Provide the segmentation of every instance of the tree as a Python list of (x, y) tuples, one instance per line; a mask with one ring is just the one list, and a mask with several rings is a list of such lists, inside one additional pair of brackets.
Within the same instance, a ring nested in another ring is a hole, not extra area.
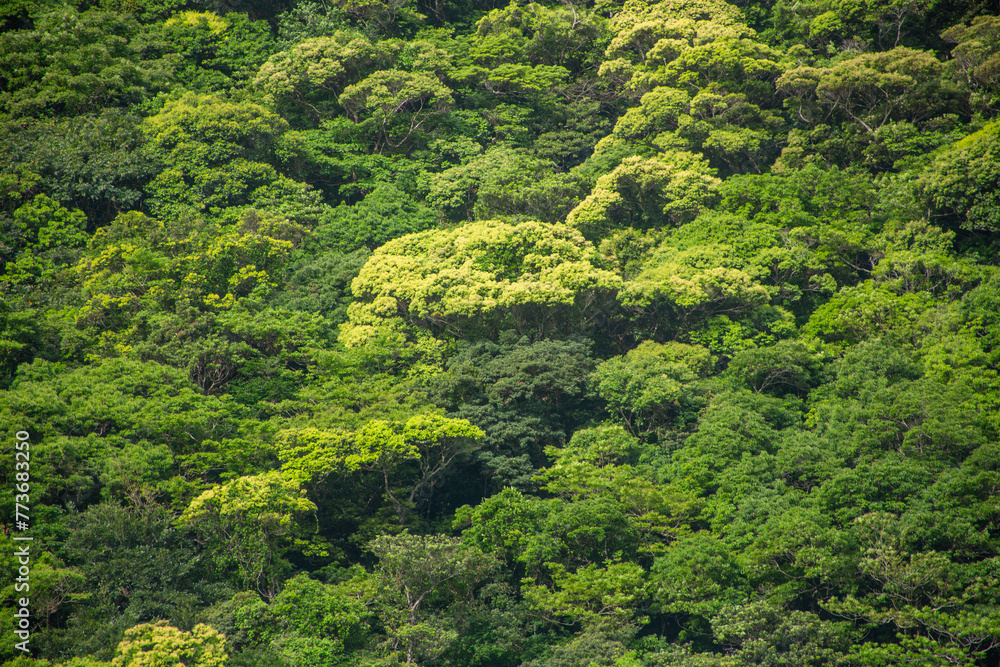
[[(878, 204), (880, 193), (870, 179), (856, 170), (833, 167), (826, 169), (810, 164), (798, 169), (774, 170), (768, 175), (737, 175), (725, 180), (719, 189), (721, 210), (779, 229), (788, 229), (791, 238), (823, 262), (838, 285), (855, 282), (865, 276), (872, 266), (868, 253), (879, 222)], [(717, 242), (731, 242), (732, 234), (720, 237)], [(782, 160), (786, 159), (791, 149), (786, 147)], [(726, 218), (717, 218), (716, 223), (721, 222)]]
[(121, 625), (166, 618), (176, 625), (183, 625), (198, 600), (211, 600), (229, 592), (213, 588), (188, 537), (172, 525), (174, 517), (166, 507), (156, 504), (147, 497), (123, 507), (110, 500), (92, 506), (86, 511), (72, 516), (62, 525), (68, 533), (60, 551), (62, 557), (80, 571), (87, 583), (85, 589), (93, 593), (78, 605), (77, 622), (69, 639), (77, 643), (81, 651), (105, 653), (120, 640)]
[(366, 30), (374, 33), (391, 34), (405, 34), (410, 32), (420, 25), (425, 17), (415, 11), (416, 3), (411, 0), (342, 0), (338, 5), (343, 11), (356, 19)]
[[(14, 577), (0, 592), (3, 598), (10, 601), (8, 610), (5, 614), (5, 619), (16, 627), (36, 634), (47, 631), (60, 624), (62, 618), (76, 611), (89, 596), (86, 592), (85, 579), (78, 569), (68, 566), (54, 554), (47, 551), (30, 549), (30, 574), (25, 577), (21, 572), (21, 582), (15, 582)], [(30, 600), (30, 612), (29, 625), (20, 625), (14, 613), (19, 606), (14, 604), (22, 598)], [(6, 535), (2, 538), (4, 544), (14, 555), (23, 544)], [(16, 571), (23, 562), (23, 556), (10, 556), (5, 563)], [(4, 642), (3, 649), (4, 653), (12, 654), (18, 638), (12, 637)]]
[(167, 87), (171, 72), (169, 64), (161, 60), (140, 62), (140, 49), (135, 41), (139, 28), (138, 22), (128, 14), (105, 11), (95, 8), (80, 12), (75, 7), (56, 7), (36, 12), (34, 25), (29, 29), (6, 31), (0, 41), (0, 68), (3, 84), (0, 106), (6, 113), (16, 117), (53, 113), (70, 115), (103, 108), (134, 104)]
[(477, 22), (473, 40), (475, 61), (484, 66), (495, 68), (499, 65), (514, 62), (527, 62), (533, 65), (562, 66), (573, 72), (579, 72), (600, 56), (595, 51), (606, 28), (604, 19), (595, 12), (579, 7), (564, 7), (552, 8), (533, 3), (523, 5), (513, 2), (506, 7), (491, 10)]
[(713, 620), (712, 628), (715, 639), (736, 655), (741, 664), (780, 667), (798, 667), (853, 664), (848, 654), (854, 635), (847, 623), (824, 621), (818, 615), (801, 611), (790, 611), (767, 601), (762, 601), (745, 605), (728, 607)]
[(493, 489), (513, 486), (522, 489), (533, 489), (532, 472), (543, 463), (546, 446), (563, 444), (577, 426), (591, 417), (595, 408), (588, 396), (589, 390), (587, 379), (594, 366), (589, 348), (584, 342), (548, 340), (529, 342), (526, 337), (513, 343), (513, 337), (501, 336), (501, 344), (486, 342), (469, 346), (449, 359), (447, 371), (436, 376), (431, 383), (431, 389), (438, 397), (438, 402), (455, 416), (466, 419), (483, 429), (482, 447), (476, 454)]
[(691, 220), (714, 200), (714, 192), (720, 182), (705, 162), (693, 154), (681, 151), (669, 151), (652, 158), (628, 157), (610, 173), (599, 178), (592, 193), (567, 216), (566, 224), (579, 228), (590, 238), (602, 238), (615, 229), (626, 227), (645, 229), (682, 224)]
[(168, 60), (174, 66), (175, 82), (185, 89), (203, 92), (221, 91), (242, 85), (243, 81), (252, 76), (275, 49), (270, 28), (265, 20), (255, 20), (240, 12), (223, 12), (224, 16), (210, 11), (178, 11), (161, 23), (148, 26), (140, 42), (147, 58), (154, 56)]
[[(941, 63), (930, 53), (905, 47), (896, 47), (886, 52), (861, 54), (824, 68), (800, 67), (786, 71), (777, 82), (778, 88), (800, 104), (815, 95), (821, 104), (828, 106), (831, 113), (839, 111), (870, 134), (892, 120), (922, 121), (941, 113), (949, 104), (950, 91), (942, 85), (940, 77)], [(807, 118), (808, 123), (820, 122), (820, 118)], [(800, 106), (799, 115), (803, 114), (804, 106)]]
[(784, 122), (773, 113), (749, 102), (745, 93), (730, 93), (714, 83), (693, 94), (679, 88), (659, 86), (642, 96), (639, 106), (630, 109), (620, 117), (610, 138), (612, 142), (623, 141), (636, 147), (647, 146), (663, 151), (679, 148), (703, 152), (716, 167), (724, 165), (727, 171), (734, 172), (749, 170), (760, 172), (770, 155), (775, 155), (774, 132)]
[[(91, 330), (99, 345), (137, 352), (141, 357), (188, 368), (192, 378), (205, 392), (220, 391), (246, 359), (255, 355), (236, 332), (243, 327), (226, 325), (235, 321), (262, 319), (254, 314), (264, 309), (263, 298), (277, 288), (287, 261), (304, 229), (283, 217), (263, 216), (254, 211), (245, 211), (239, 225), (208, 224), (201, 217), (185, 215), (166, 224), (136, 212), (120, 215), (111, 226), (99, 230), (91, 239), (89, 256), (76, 267), (86, 298), (76, 315), (83, 326)], [(271, 312), (271, 320), (299, 319), (300, 332), (318, 333), (317, 321), (307, 324), (303, 316)], [(235, 308), (241, 314), (228, 320), (223, 314)], [(140, 327), (133, 326), (138, 319), (145, 323)], [(179, 291), (172, 288), (178, 283), (184, 286)]]
[(360, 202), (352, 206), (342, 204), (331, 211), (324, 217), (307, 242), (308, 247), (349, 253), (364, 249), (371, 251), (398, 237), (427, 230), (436, 226), (439, 218), (432, 209), (416, 201), (404, 191), (389, 183), (381, 183)]
[(666, 474), (669, 480), (702, 493), (711, 493), (717, 489), (721, 477), (726, 469), (748, 458), (764, 453), (773, 454), (779, 442), (779, 432), (801, 422), (801, 414), (790, 405), (779, 399), (744, 390), (716, 394), (698, 423), (697, 430), (689, 436), (673, 456)]
[(225, 638), (210, 626), (198, 624), (189, 632), (183, 632), (163, 621), (151, 624), (141, 624), (127, 630), (116, 651), (116, 656), (111, 663), (113, 667), (223, 667), (228, 657)]
[(662, 556), (656, 558), (650, 573), (649, 587), (652, 596), (662, 611), (675, 614), (688, 614), (710, 619), (728, 604), (737, 604), (745, 601), (746, 591), (745, 576), (735, 561), (734, 554), (725, 542), (706, 531), (699, 531), (688, 535), (682, 536), (667, 547)]
[(771, 78), (778, 70), (778, 52), (756, 39), (756, 33), (742, 22), (739, 10), (733, 5), (716, 0), (701, 0), (694, 2), (667, 0), (655, 3), (632, 0), (611, 21), (612, 37), (599, 73), (641, 95), (659, 85), (700, 88), (716, 81), (733, 93), (745, 88), (753, 90), (752, 80)]
[[(995, 596), (981, 597), (983, 575), (978, 568), (967, 569), (956, 566), (945, 554), (904, 546), (911, 535), (906, 517), (872, 511), (855, 519), (855, 527), (864, 548), (859, 568), (876, 582), (871, 593), (859, 598), (850, 595), (827, 603), (827, 608), (842, 616), (887, 624), (897, 632), (897, 643), (867, 643), (854, 649), (864, 659), (880, 665), (940, 663), (942, 659), (955, 664), (970, 664), (1000, 644), (1000, 618), (995, 611)], [(960, 604), (966, 608), (960, 611), (953, 609)]]
[[(31, 515), (31, 592), (1, 591), (31, 597), (31, 656), (15, 666), (108, 667), (124, 639), (118, 663), (189, 665), (201, 659), (241, 667), (660, 667), (971, 666), (1000, 658), (1000, 307), (997, 53), (1000, 35), (994, 0), (323, 0), (72, 0), (6, 0), (0, 11), (0, 350), (1, 523), (15, 527), (14, 509)], [(0, 567), (19, 568), (13, 535), (0, 535)], [(0, 636), (0, 662), (21, 653), (9, 631)]]
[(780, 341), (773, 346), (765, 348), (754, 348), (742, 351), (735, 355), (729, 363), (728, 372), (758, 393), (766, 391), (782, 393), (790, 390), (800, 395), (807, 393), (820, 369), (822, 356), (811, 352), (803, 343), (796, 341)]
[(554, 163), (531, 156), (526, 150), (494, 145), (480, 155), (469, 158), (464, 163), (427, 176), (422, 179), (427, 190), (425, 201), (456, 221), (503, 217), (522, 216), (552, 223), (560, 221), (579, 200), (581, 185), (571, 174), (557, 173)]
[(645, 600), (645, 572), (637, 564), (625, 562), (606, 562), (602, 568), (592, 564), (569, 573), (560, 565), (549, 566), (553, 587), (533, 584), (530, 578), (524, 580), (523, 593), (530, 602), (544, 613), (550, 621), (562, 617), (569, 617), (573, 622), (617, 624), (635, 618), (637, 609)]
[(873, 281), (867, 281), (855, 286), (848, 286), (842, 289), (826, 304), (817, 308), (804, 328), (804, 334), (821, 336), (825, 341), (845, 346), (856, 344), (870, 338), (888, 337), (901, 341), (911, 340), (915, 333), (916, 320), (924, 313), (934, 308), (934, 298), (927, 292), (912, 292), (897, 294)]
[[(286, 476), (302, 481), (323, 477), (334, 472), (365, 470), (375, 472), (381, 477), (385, 494), (392, 506), (400, 525), (405, 525), (406, 519), (419, 500), (427, 501), (433, 494), (436, 487), (452, 466), (476, 448), (475, 440), (483, 436), (483, 432), (463, 419), (452, 419), (433, 414), (411, 416), (399, 430), (382, 420), (371, 421), (353, 433), (325, 431), (311, 427), (282, 431), (278, 450)], [(416, 463), (416, 471), (408, 471), (410, 461)]]
[(436, 624), (426, 609), (436, 603), (440, 605), (471, 600), (476, 587), (491, 574), (496, 565), (492, 558), (462, 544), (460, 539), (441, 536), (418, 536), (403, 533), (394, 537), (382, 536), (371, 542), (370, 549), (379, 559), (377, 572), (384, 589), (398, 601), (400, 614), (389, 616), (390, 627), (389, 646), (405, 657), (405, 664), (418, 664), (441, 653), (455, 638), (455, 631), (448, 631)]
[(515, 570), (519, 562), (523, 562), (529, 544), (533, 537), (541, 531), (542, 520), (550, 511), (550, 502), (527, 496), (513, 488), (507, 488), (481, 502), (475, 507), (465, 505), (456, 511), (455, 526), (464, 528), (462, 534), (463, 541), (500, 560), (508, 569)]
[(288, 124), (283, 118), (259, 105), (249, 102), (226, 102), (216, 96), (188, 92), (178, 99), (167, 102), (159, 112), (145, 120), (144, 127), (151, 156), (161, 162), (164, 168), (146, 187), (151, 211), (157, 215), (174, 215), (185, 210), (216, 212), (223, 207), (271, 204), (273, 199), (294, 201), (300, 207), (317, 204), (306, 189), (298, 188), (279, 172), (284, 157), (294, 153), (297, 149), (293, 139), (287, 135)]
[(277, 593), (281, 572), (286, 565), (281, 558), (293, 543), (296, 517), (304, 512), (315, 511), (316, 505), (305, 498), (298, 482), (273, 471), (259, 475), (242, 477), (222, 485), (216, 485), (193, 500), (177, 521), (180, 527), (196, 529), (202, 540), (211, 544), (217, 549), (215, 558), (222, 565), (235, 565), (241, 584), (253, 588), (263, 596), (273, 598)]
[[(365, 624), (371, 613), (367, 607), (372, 601), (356, 597), (357, 580), (336, 585), (324, 584), (300, 574), (287, 581), (268, 609), (269, 614), (280, 623), (284, 631), (279, 637), (270, 637), (270, 643), (279, 647), (281, 653), (290, 664), (319, 665), (338, 660), (343, 655), (361, 646), (366, 634)], [(366, 581), (371, 575), (364, 574)], [(363, 586), (374, 587), (366, 582)]]
[[(594, 248), (576, 231), (565, 226), (531, 222), (512, 225), (488, 220), (445, 231), (429, 231), (393, 240), (375, 251), (351, 286), (357, 300), (349, 309), (349, 324), (340, 332), (343, 343), (354, 347), (373, 337), (380, 330), (388, 330), (396, 336), (422, 328), (439, 335), (461, 336), (484, 330), (498, 331), (493, 322), (541, 337), (553, 331), (577, 328), (602, 308), (602, 297), (617, 287), (620, 280), (610, 272), (596, 268)], [(562, 311), (579, 312), (574, 318), (559, 317)]]
[(120, 211), (139, 205), (145, 181), (156, 173), (156, 164), (148, 158), (144, 148), (140, 116), (114, 108), (105, 108), (99, 112), (77, 115), (71, 118), (27, 119), (0, 124), (0, 149), (15, 157), (5, 163), (2, 178), (20, 181), (28, 188), (15, 196), (8, 190), (12, 208), (17, 208), (16, 200), (25, 205), (36, 193), (43, 193), (67, 207), (80, 209), (87, 217), (89, 230), (108, 224)]
[(664, 344), (645, 341), (623, 356), (610, 359), (602, 363), (594, 372), (594, 384), (599, 395), (607, 402), (609, 410), (618, 415), (632, 434), (645, 434), (683, 425), (699, 407), (700, 391), (697, 386), (697, 380), (712, 371), (714, 360), (705, 348), (673, 342)]
[(0, 286), (7, 294), (28, 293), (38, 293), (66, 280), (68, 269), (79, 257), (79, 249), (85, 244), (87, 237), (85, 231), (87, 220), (80, 210), (68, 210), (44, 194), (40, 194), (14, 212), (13, 221), (21, 241), (20, 252), (3, 267), (3, 279)]
[(997, 51), (1000, 46), (1000, 20), (994, 16), (981, 16), (974, 19), (969, 25), (962, 24), (954, 25), (940, 35), (946, 41), (956, 44), (951, 52), (952, 60), (946, 65), (952, 74), (971, 94), (971, 101), (976, 107), (984, 109), (995, 109), (998, 103), (998, 91), (995, 84), (995, 74), (1000, 66), (1000, 56)]
[[(635, 464), (641, 449), (640, 442), (619, 426), (603, 425), (578, 431), (564, 448), (548, 447), (547, 452), (554, 462), (538, 476), (544, 490), (557, 495), (570, 504), (550, 513), (546, 520), (545, 535), (534, 541), (528, 549), (529, 561), (546, 558), (569, 563), (594, 563), (594, 554), (603, 551), (605, 561), (611, 552), (617, 558), (626, 553), (661, 554), (664, 546), (686, 533), (699, 504), (692, 495), (678, 486), (659, 484), (649, 466)], [(534, 564), (537, 576), (539, 562)]]
[[(666, 310), (674, 315), (675, 321), (690, 328), (700, 319), (720, 314), (742, 318), (767, 305), (770, 300), (769, 289), (753, 279), (748, 271), (725, 265), (725, 249), (717, 248), (697, 248), (685, 253), (655, 255), (647, 265), (619, 294), (619, 300), (622, 305), (651, 320), (654, 327), (664, 326), (660, 312)], [(675, 330), (676, 324), (666, 331)]]
[(306, 112), (314, 122), (335, 113), (329, 100), (338, 98), (346, 87), (361, 79), (379, 62), (380, 50), (368, 39), (362, 35), (347, 31), (337, 30), (328, 36), (316, 37), (304, 40), (272, 56), (260, 68), (254, 80), (255, 87), (265, 93), (273, 96), (282, 109), (298, 107)]
[[(209, 438), (225, 439), (234, 435), (238, 414), (230, 400), (201, 395), (183, 371), (154, 363), (112, 359), (102, 363), (71, 370), (39, 360), (24, 368), (15, 386), (0, 398), (2, 408), (7, 414), (14, 415), (42, 437), (78, 438), (109, 447), (101, 438), (116, 436), (123, 440), (113, 441), (120, 447), (126, 441), (154, 441), (169, 446), (174, 454), (188, 454)], [(44, 441), (39, 451), (43, 463), (50, 452), (54, 458), (59, 457), (59, 447), (55, 446), (47, 453)]]
[(951, 145), (942, 147), (934, 156), (933, 160), (917, 182), (918, 192), (927, 203), (938, 212), (957, 222), (964, 229), (989, 231), (994, 232), (1000, 229), (1000, 218), (998, 214), (997, 185), (1000, 181), (1000, 174), (994, 158), (1000, 146), (1000, 123), (993, 122)]
[(345, 88), (337, 100), (356, 124), (364, 118), (366, 126), (371, 125), (375, 137), (372, 151), (376, 153), (401, 149), (415, 132), (421, 129), (434, 117), (443, 114), (453, 102), (450, 89), (432, 75), (394, 70), (379, 70), (361, 81)]

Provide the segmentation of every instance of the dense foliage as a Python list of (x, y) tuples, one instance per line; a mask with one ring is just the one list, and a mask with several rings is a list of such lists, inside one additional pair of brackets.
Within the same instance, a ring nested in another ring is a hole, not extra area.
[[(510, 0), (69, 0), (9, 0), (0, 9), (0, 379), (4, 571), (14, 573), (14, 433), (30, 433), (32, 567), (30, 585), (32, 664), (72, 667), (205, 666), (649, 667), (986, 666), (1000, 659), (1000, 15), (986, 0)], [(5, 583), (0, 659), (28, 665), (11, 629), (16, 591)]]

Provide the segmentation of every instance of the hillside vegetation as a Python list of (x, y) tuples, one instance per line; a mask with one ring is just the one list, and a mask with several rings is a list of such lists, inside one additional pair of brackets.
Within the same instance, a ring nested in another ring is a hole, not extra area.
[[(390, 667), (994, 667), (1000, 660), (1000, 12), (996, 0), (512, 0), (82, 0), (78, 4), (9, 0), (0, 8), (0, 381), (4, 594), (0, 660), (26, 667)], [(15, 500), (30, 507), (31, 591), (16, 590)], [(18, 494), (14, 443), (30, 434), (30, 493)], [(14, 611), (21, 596), (30, 598), (30, 656), (16, 646)]]

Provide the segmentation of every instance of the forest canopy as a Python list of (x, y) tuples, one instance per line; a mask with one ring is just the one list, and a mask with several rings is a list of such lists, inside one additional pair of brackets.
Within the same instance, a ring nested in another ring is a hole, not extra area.
[[(56, 667), (752, 667), (986, 667), (1000, 658), (1000, 7), (985, 0), (226, 0), (9, 0), (0, 7), (0, 385), (4, 586), (0, 661)], [(30, 579), (15, 580), (23, 550), (30, 543)]]

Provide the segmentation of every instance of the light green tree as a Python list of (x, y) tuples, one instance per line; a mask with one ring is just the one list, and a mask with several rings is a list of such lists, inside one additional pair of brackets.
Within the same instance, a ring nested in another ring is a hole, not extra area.
[(303, 184), (297, 184), (279, 171), (284, 160), (293, 156), (300, 150), (293, 134), (288, 133), (288, 122), (277, 114), (256, 103), (226, 101), (215, 95), (189, 92), (177, 99), (167, 102), (160, 111), (145, 120), (144, 127), (150, 155), (164, 166), (146, 187), (151, 211), (158, 216), (173, 216), (183, 211), (218, 212), (223, 208), (267, 205), (273, 209), (282, 200), (296, 208), (316, 206), (316, 199)]
[[(382, 420), (373, 420), (354, 432), (323, 430), (312, 427), (285, 430), (279, 435), (278, 454), (283, 462), (283, 474), (303, 482), (323, 478), (332, 473), (363, 471), (376, 472), (382, 479), (384, 491), (402, 526), (419, 495), (432, 491), (442, 475), (476, 448), (476, 441), (485, 434), (466, 420), (449, 418), (434, 414), (412, 416), (399, 429)], [(417, 467), (414, 475), (407, 469), (412, 462)]]
[(650, 158), (628, 157), (610, 173), (599, 178), (592, 193), (567, 216), (567, 224), (581, 229), (590, 238), (600, 238), (621, 227), (644, 229), (683, 224), (691, 220), (705, 207), (711, 204), (720, 182), (704, 159), (697, 155), (684, 151), (667, 151)]
[(438, 335), (463, 336), (478, 330), (494, 332), (512, 325), (525, 333), (546, 334), (571, 323), (557, 319), (561, 310), (579, 310), (578, 321), (586, 319), (603, 298), (621, 285), (618, 276), (596, 267), (596, 252), (578, 231), (566, 226), (532, 222), (513, 225), (487, 220), (448, 230), (437, 230), (406, 236), (385, 244), (373, 254), (351, 286), (357, 300), (349, 307), (349, 321), (341, 331), (341, 339), (347, 346), (358, 346), (383, 331), (406, 341), (405, 336), (417, 336), (419, 328)]
[(296, 516), (316, 510), (316, 506), (306, 498), (297, 481), (282, 476), (277, 470), (263, 474), (238, 478), (223, 485), (216, 485), (193, 500), (177, 521), (179, 526), (194, 529), (216, 549), (216, 560), (225, 565), (235, 565), (241, 582), (244, 586), (251, 587), (267, 598), (273, 598), (279, 589), (279, 574), (283, 568), (282, 554), (294, 543)]
[(745, 25), (737, 6), (718, 0), (665, 0), (655, 3), (644, 0), (629, 0), (611, 21), (612, 39), (607, 48), (599, 73), (638, 95), (660, 86), (702, 88), (715, 81), (735, 92), (749, 79), (764, 79), (774, 76), (779, 70), (779, 52), (756, 39), (756, 33)]
[(347, 87), (338, 99), (354, 122), (365, 121), (365, 125), (370, 125), (376, 137), (372, 150), (376, 153), (401, 148), (415, 132), (425, 127), (431, 119), (444, 113), (453, 102), (450, 89), (442, 83), (433, 74), (413, 73), (394, 69), (377, 71), (359, 82)]
[(536, 584), (529, 578), (524, 580), (523, 595), (550, 620), (569, 618), (574, 622), (597, 623), (620, 623), (637, 618), (637, 608), (646, 600), (646, 573), (639, 565), (629, 562), (608, 562), (600, 566), (592, 564), (570, 573), (560, 564), (549, 564), (552, 586)]
[(225, 637), (209, 625), (198, 624), (189, 632), (184, 632), (161, 621), (154, 623), (139, 624), (127, 630), (117, 648), (115, 657), (111, 663), (113, 667), (224, 667), (228, 657)]
[(261, 67), (254, 80), (254, 87), (271, 96), (282, 108), (299, 107), (316, 121), (336, 111), (331, 104), (348, 86), (363, 77), (379, 60), (380, 52), (372, 42), (361, 34), (344, 31), (338, 31), (328, 36), (306, 39), (272, 56)]

